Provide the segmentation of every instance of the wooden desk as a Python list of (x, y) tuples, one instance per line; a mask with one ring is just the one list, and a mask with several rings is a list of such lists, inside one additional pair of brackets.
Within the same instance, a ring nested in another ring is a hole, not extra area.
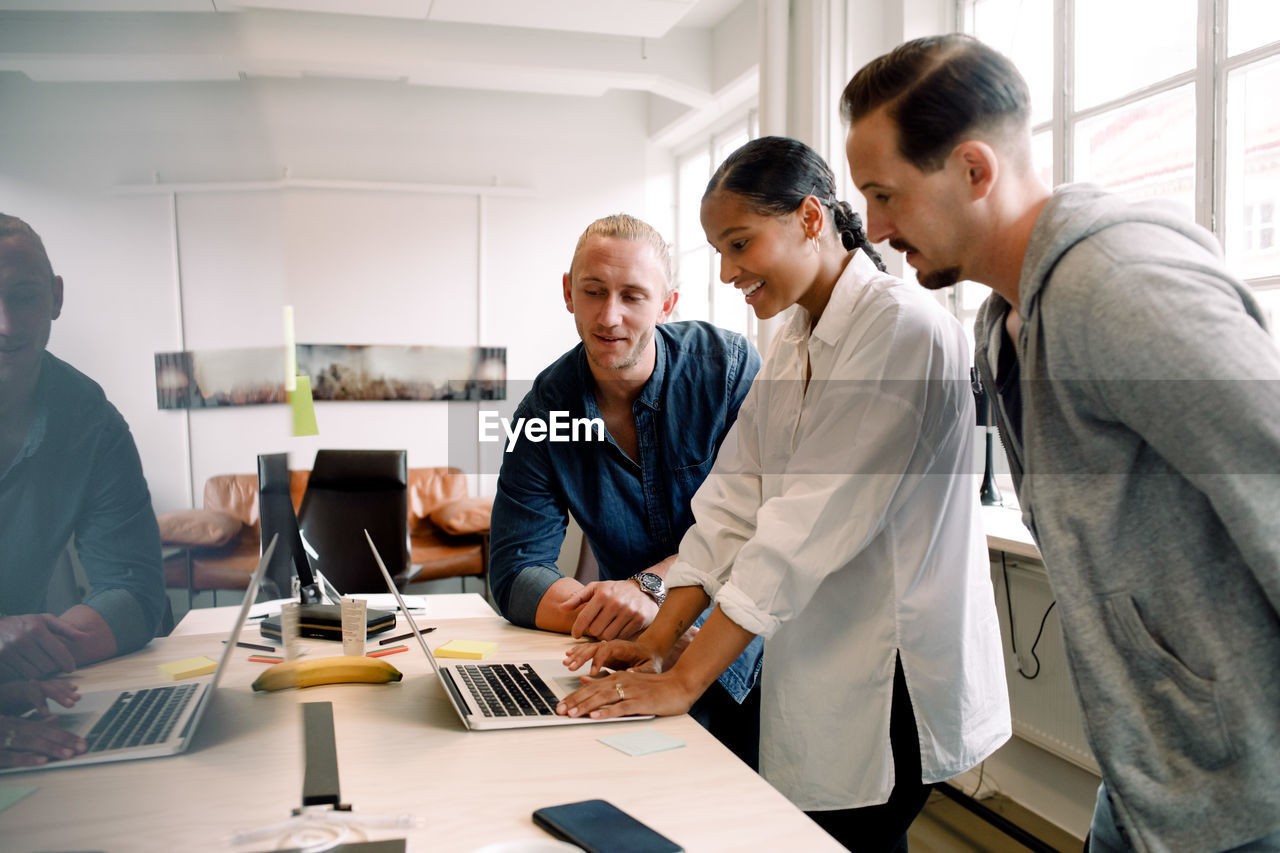
[[(188, 754), (173, 757), (21, 774), (0, 778), (0, 786), (37, 786), (39, 790), (0, 815), (0, 844), (6, 851), (65, 850), (135, 851), (270, 850), (274, 841), (232, 846), (234, 832), (282, 822), (300, 801), (302, 770), (300, 702), (332, 701), (343, 799), (360, 815), (412, 815), (422, 823), (413, 829), (369, 829), (368, 838), (407, 837), (410, 851), (471, 851), (493, 842), (547, 838), (529, 819), (537, 807), (597, 797), (609, 800), (692, 851), (842, 849), (804, 815), (689, 718), (512, 731), (467, 732), (458, 721), (424, 655), (412, 650), (385, 658), (406, 674), (402, 683), (382, 685), (347, 684), (255, 695), (248, 686), (264, 665), (247, 662), (248, 650), (238, 650)], [(453, 638), (496, 640), (501, 644), (490, 660), (561, 655), (569, 641), (563, 636), (517, 628), (495, 615), (449, 620), (428, 616), (421, 621), (439, 628), (427, 637), (433, 648)], [(129, 657), (92, 666), (76, 674), (83, 689), (113, 686), (132, 676), (156, 677), (155, 664), (196, 654), (219, 655), (225, 633), (168, 637)], [(687, 747), (632, 758), (595, 740), (632, 727), (649, 727), (685, 740)], [(317, 654), (340, 652), (340, 644), (307, 640)]]

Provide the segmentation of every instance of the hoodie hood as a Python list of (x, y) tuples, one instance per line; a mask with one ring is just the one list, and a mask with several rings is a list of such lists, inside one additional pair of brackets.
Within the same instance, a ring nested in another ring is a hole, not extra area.
[(1201, 246), (1217, 260), (1221, 257), (1220, 247), (1211, 233), (1195, 224), (1188, 216), (1185, 209), (1166, 201), (1132, 202), (1090, 184), (1067, 184), (1055, 189), (1035, 223), (1021, 269), (1019, 289), (1020, 312), (1024, 318), (1029, 315), (1044, 283), (1063, 256), (1080, 242), (1113, 225), (1143, 223), (1168, 228)]

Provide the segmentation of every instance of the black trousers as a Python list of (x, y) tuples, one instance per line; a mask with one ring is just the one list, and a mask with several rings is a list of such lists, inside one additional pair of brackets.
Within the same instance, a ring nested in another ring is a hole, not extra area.
[(756, 684), (741, 704), (737, 703), (719, 682), (711, 685), (689, 710), (689, 715), (732, 751), (754, 771), (759, 771), (759, 741), (760, 685)]
[(908, 853), (907, 830), (922, 809), (933, 787), (921, 783), (921, 766), (918, 734), (901, 664), (898, 659), (895, 670), (890, 726), (890, 736), (896, 783), (886, 804), (853, 809), (807, 812), (808, 816), (849, 850), (859, 853)]

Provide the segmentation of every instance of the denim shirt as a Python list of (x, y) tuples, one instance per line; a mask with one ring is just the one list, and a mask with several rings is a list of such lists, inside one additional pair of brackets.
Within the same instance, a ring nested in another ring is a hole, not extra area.
[[(562, 576), (556, 566), (570, 512), (579, 523), (598, 563), (602, 580), (625, 580), (676, 553), (683, 535), (694, 522), (689, 502), (707, 474), (761, 363), (758, 353), (742, 336), (700, 321), (665, 323), (655, 327), (656, 368), (633, 406), (640, 458), (632, 461), (607, 433), (604, 441), (540, 442), (520, 440), (504, 455), (493, 508), (489, 576), (501, 612), (513, 623), (534, 628), (537, 607), (549, 587)], [(541, 373), (517, 409), (514, 418), (550, 418), (550, 412), (567, 412), (569, 418), (601, 418), (583, 345), (579, 344)], [(762, 642), (758, 637), (718, 680), (739, 703), (754, 685), (759, 672)]]
[(111, 630), (120, 655), (145, 645), (159, 629), (165, 598), (159, 530), (136, 447), (126, 423), (95, 382), (46, 351), (35, 393), (36, 414), (25, 442), (8, 469), (0, 474), (0, 612), (11, 614), (38, 613), (46, 609), (45, 597), (59, 557), (72, 537), (92, 590), (82, 602), (101, 615)]

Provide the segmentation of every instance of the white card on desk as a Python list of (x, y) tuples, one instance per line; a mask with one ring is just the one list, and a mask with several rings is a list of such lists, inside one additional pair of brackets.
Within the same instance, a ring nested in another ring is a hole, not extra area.
[(600, 742), (632, 756), (638, 756), (682, 747), (686, 745), (684, 741), (653, 729), (641, 729), (598, 738)]

